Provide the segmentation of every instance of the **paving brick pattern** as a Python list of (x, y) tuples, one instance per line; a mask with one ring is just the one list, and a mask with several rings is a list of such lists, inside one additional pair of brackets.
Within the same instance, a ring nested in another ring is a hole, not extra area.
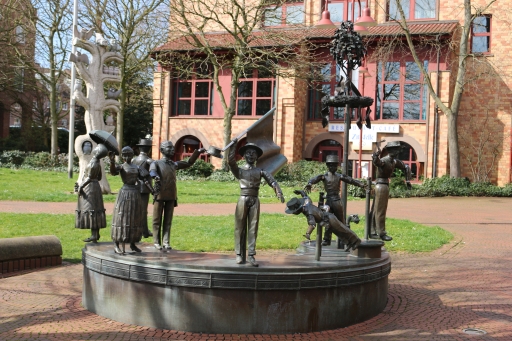
[[(389, 216), (408, 219), (425, 224), (439, 225), (455, 234), (455, 241), (431, 253), (410, 254), (392, 253), (392, 271), (389, 278), (390, 285), (387, 306), (381, 314), (365, 322), (345, 328), (315, 333), (280, 335), (213, 335), (188, 333), (170, 330), (161, 330), (124, 324), (98, 316), (87, 311), (81, 307), (82, 266), (69, 264), (35, 271), (31, 270), (3, 276), (0, 280), (0, 340), (228, 340), (409, 340), (512, 340), (512, 233), (511, 198), (438, 198), (434, 199), (394, 199), (390, 201)], [(349, 213), (361, 212), (364, 202), (350, 202)], [(474, 335), (463, 333), (464, 327), (485, 330), (486, 335)], [(181, 204), (182, 215), (187, 213)], [(274, 210), (269, 205), (266, 210)]]

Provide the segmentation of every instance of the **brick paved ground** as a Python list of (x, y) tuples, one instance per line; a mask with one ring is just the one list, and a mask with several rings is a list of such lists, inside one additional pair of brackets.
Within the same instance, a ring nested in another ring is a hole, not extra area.
[[(421, 223), (439, 225), (455, 234), (455, 241), (441, 249), (427, 254), (392, 254), (393, 269), (390, 275), (390, 287), (387, 306), (383, 312), (371, 320), (346, 328), (317, 333), (285, 335), (205, 335), (147, 328), (123, 324), (95, 315), (81, 308), (82, 265), (70, 265), (17, 275), (0, 279), (0, 340), (219, 340), (448, 340), (512, 340), (512, 258), (511, 254), (512, 198), (437, 198), (433, 199), (394, 199), (390, 201), (389, 216), (408, 219)], [(465, 328), (476, 328), (485, 330), (488, 334), (482, 336), (465, 334), (461, 331)], [(363, 202), (350, 202), (349, 213), (362, 213)], [(231, 210), (230, 206), (205, 206), (203, 212)], [(179, 214), (188, 214), (187, 210), (196, 211), (198, 207), (179, 205)], [(267, 205), (265, 211), (282, 211), (282, 205)], [(9, 210), (0, 201), (0, 210)]]

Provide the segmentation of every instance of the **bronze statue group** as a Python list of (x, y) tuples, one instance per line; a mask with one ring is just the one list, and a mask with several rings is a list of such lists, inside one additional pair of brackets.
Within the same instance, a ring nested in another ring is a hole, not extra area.
[[(153, 141), (142, 138), (139, 144), (140, 153), (134, 160), (134, 151), (129, 147), (124, 147), (120, 153), (124, 164), (115, 164), (115, 154), (108, 151), (104, 144), (98, 144), (92, 152), (93, 157), (89, 163), (77, 189), (79, 195), (75, 223), (76, 228), (91, 230), (91, 236), (83, 241), (96, 243), (100, 238), (100, 229), (106, 227), (106, 218), (101, 189), (99, 182), (102, 176), (100, 160), (108, 155), (110, 159), (110, 174), (122, 176), (123, 185), (117, 196), (111, 224), (111, 237), (115, 244), (114, 252), (125, 255), (125, 246), (127, 242), (133, 252), (142, 252), (136, 245), (143, 238), (153, 237), (154, 245), (157, 250), (171, 250), (170, 237), (174, 209), (178, 204), (176, 172), (193, 165), (201, 153), (205, 152), (204, 148), (196, 149), (187, 161), (172, 161), (175, 151), (172, 141), (163, 141), (160, 146), (162, 159), (154, 161), (148, 155)], [(311, 178), (302, 190), (293, 191), (301, 198), (294, 197), (286, 203), (285, 214), (303, 214), (307, 220), (308, 227), (304, 236), (308, 241), (317, 223), (326, 228), (322, 246), (330, 245), (333, 232), (346, 246), (346, 250), (355, 250), (362, 241), (344, 222), (345, 214), (340, 195), (341, 182), (345, 182), (369, 190), (364, 183), (346, 175), (337, 173), (339, 158), (335, 155), (328, 155), (326, 159), (327, 172)], [(257, 160), (264, 152), (256, 144), (248, 143), (240, 148), (237, 153), (245, 159), (245, 166), (239, 167), (236, 161), (236, 150), (237, 142), (236, 138), (228, 153), (228, 163), (231, 171), (240, 184), (240, 196), (235, 209), (234, 244), (237, 264), (243, 264), (248, 260), (251, 265), (256, 267), (260, 264), (255, 260), (260, 210), (259, 189), (263, 179), (273, 188), (278, 199), (284, 204), (285, 200), (279, 184), (269, 172), (257, 167)], [(403, 170), (409, 186), (410, 168), (397, 158), (400, 148), (400, 141), (387, 143), (386, 149), (388, 154), (382, 158), (380, 148), (372, 155), (377, 177), (376, 182), (372, 226), (375, 232), (372, 237), (388, 241), (392, 240), (385, 230), (385, 222), (389, 191), (389, 179), (396, 168)], [(312, 186), (321, 182), (327, 195), (325, 205), (315, 206), (308, 195), (312, 191)], [(154, 198), (152, 222), (152, 233), (149, 229), (147, 223), (149, 196), (152, 192)]]

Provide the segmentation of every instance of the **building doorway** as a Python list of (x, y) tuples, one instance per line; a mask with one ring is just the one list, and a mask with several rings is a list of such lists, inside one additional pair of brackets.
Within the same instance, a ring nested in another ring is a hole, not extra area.
[(325, 140), (321, 142), (314, 148), (312, 156), (312, 161), (325, 162), (327, 155), (337, 155), (341, 162), (343, 153), (343, 148), (341, 144), (334, 140)]

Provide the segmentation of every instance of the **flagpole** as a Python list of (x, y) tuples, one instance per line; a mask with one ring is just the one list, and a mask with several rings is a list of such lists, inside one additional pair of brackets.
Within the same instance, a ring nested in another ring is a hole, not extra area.
[[(74, 146), (75, 118), (75, 104), (74, 91), (76, 76), (76, 69), (74, 63), (70, 62), (71, 66), (70, 103), (69, 108), (70, 112), (69, 125), (69, 131), (68, 154), (68, 178), (72, 179), (73, 175), (73, 164)], [(74, 39), (75, 26), (76, 28), (77, 26), (78, 0), (73, 0), (73, 21), (72, 34)], [(76, 55), (76, 46), (72, 43), (71, 53)]]

